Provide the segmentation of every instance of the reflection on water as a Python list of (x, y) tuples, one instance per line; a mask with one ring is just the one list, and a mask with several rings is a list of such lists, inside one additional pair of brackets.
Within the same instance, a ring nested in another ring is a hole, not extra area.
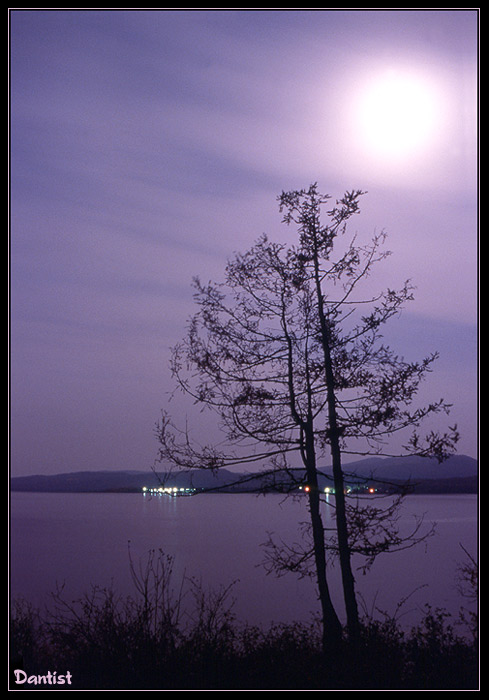
[[(237, 618), (256, 624), (307, 619), (318, 611), (317, 598), (313, 582), (290, 574), (279, 579), (266, 573), (262, 565), (264, 554), (262, 545), (272, 533), (286, 542), (297, 541), (300, 535), (300, 524), (307, 519), (306, 502), (304, 498), (288, 499), (277, 495), (257, 496), (249, 494), (208, 494), (186, 498), (132, 494), (45, 494), (13, 493), (11, 501), (11, 589), (13, 597), (22, 596), (38, 604), (45, 602), (58, 583), (71, 595), (81, 595), (93, 585), (110, 586), (123, 595), (135, 593), (129, 570), (128, 546), (134, 561), (145, 561), (149, 549), (160, 549), (174, 558), (174, 580), (176, 588), (183, 575), (198, 577), (207, 589), (233, 584)], [(411, 525), (415, 515), (424, 514), (426, 524), (437, 523), (436, 534), (419, 547), (380, 557), (368, 574), (357, 574), (357, 589), (369, 613), (375, 606), (392, 613), (400, 600), (409, 597), (407, 608), (413, 621), (424, 602), (456, 613), (463, 602), (457, 588), (457, 566), (466, 560), (462, 547), (475, 557), (477, 544), (477, 497), (471, 495), (409, 496), (403, 508), (401, 524)], [(342, 608), (338, 566), (334, 566), (329, 575), (333, 598), (341, 615)], [(332, 515), (325, 505), (326, 521)]]

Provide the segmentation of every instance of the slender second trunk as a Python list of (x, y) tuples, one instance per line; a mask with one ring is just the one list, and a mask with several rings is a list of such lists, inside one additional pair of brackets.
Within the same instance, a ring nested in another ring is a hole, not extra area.
[(325, 369), (325, 376), (327, 388), (328, 422), (328, 431), (331, 450), (333, 477), (334, 481), (338, 546), (348, 630), (351, 640), (356, 639), (359, 631), (359, 617), (355, 591), (354, 577), (351, 566), (351, 559), (348, 536), (345, 491), (344, 480), (341, 459), (340, 436), (337, 414), (333, 367), (330, 346), (330, 336), (325, 314), (319, 271), (318, 256), (316, 250), (315, 265), (315, 280)]
[(320, 502), (314, 445), (314, 438), (311, 430), (305, 429), (305, 446), (306, 468), (309, 490), (308, 495), (312, 529), (318, 590), (322, 613), (323, 627), (323, 649), (327, 654), (337, 651), (342, 633), (342, 627), (332, 602), (326, 575), (326, 555), (324, 537), (324, 528), (321, 515)]
[[(342, 627), (333, 605), (330, 594), (326, 573), (326, 552), (324, 538), (324, 529), (321, 516), (315, 448), (315, 439), (311, 404), (312, 396), (308, 379), (308, 415), (306, 421), (301, 417), (297, 410), (293, 378), (293, 361), (292, 340), (287, 328), (287, 321), (283, 312), (282, 317), (282, 327), (284, 331), (288, 347), (288, 377), (290, 406), (292, 418), (300, 429), (301, 456), (305, 467), (309, 489), (308, 495), (314, 548), (314, 552), (318, 592), (322, 614), (323, 636), (323, 651), (329, 656), (337, 652), (342, 634)], [(308, 377), (307, 360), (306, 362), (306, 374)]]
[(348, 537), (345, 493), (343, 473), (341, 465), (341, 455), (338, 435), (333, 432), (338, 429), (330, 421), (331, 447), (333, 474), (335, 494), (336, 516), (339, 556), (340, 562), (349, 636), (353, 640), (357, 638), (359, 630), (359, 617), (355, 589), (355, 583), (351, 565), (351, 558)]

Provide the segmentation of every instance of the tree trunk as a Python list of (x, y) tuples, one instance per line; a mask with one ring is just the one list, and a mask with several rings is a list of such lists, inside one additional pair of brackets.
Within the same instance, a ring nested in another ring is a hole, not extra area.
[(323, 629), (323, 650), (328, 654), (337, 651), (342, 636), (342, 627), (331, 600), (326, 574), (326, 556), (324, 538), (324, 529), (320, 509), (320, 498), (314, 448), (314, 437), (310, 429), (306, 427), (305, 434), (306, 438), (305, 443), (306, 468), (309, 490), (308, 495), (312, 529), (318, 590), (322, 613)]
[(359, 627), (359, 618), (348, 538), (345, 491), (341, 457), (339, 426), (337, 421), (336, 400), (333, 369), (331, 355), (329, 330), (324, 311), (324, 304), (319, 273), (318, 257), (316, 250), (315, 267), (316, 290), (321, 333), (321, 337), (324, 356), (325, 374), (327, 389), (328, 419), (328, 428), (330, 443), (335, 494), (336, 516), (339, 556), (342, 576), (342, 581), (349, 636), (353, 640), (358, 637)]
[(343, 472), (341, 462), (341, 452), (337, 420), (335, 395), (333, 385), (333, 375), (329, 350), (329, 345), (327, 337), (323, 343), (325, 348), (325, 361), (327, 381), (328, 417), (335, 496), (338, 545), (348, 629), (350, 638), (354, 639), (358, 636), (359, 626), (359, 617), (355, 591), (354, 578), (351, 566), (351, 558), (348, 537), (345, 491)]

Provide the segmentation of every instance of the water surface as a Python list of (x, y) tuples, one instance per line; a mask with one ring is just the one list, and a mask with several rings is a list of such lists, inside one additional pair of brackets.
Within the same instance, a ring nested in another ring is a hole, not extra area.
[[(307, 519), (306, 500), (285, 498), (278, 495), (257, 496), (250, 494), (208, 494), (186, 498), (154, 497), (137, 494), (58, 494), (14, 492), (11, 497), (11, 561), (10, 576), (12, 597), (23, 597), (38, 605), (45, 604), (57, 584), (64, 584), (67, 594), (76, 597), (88, 591), (92, 585), (110, 586), (123, 595), (134, 594), (134, 586), (130, 574), (128, 546), (135, 564), (146, 561), (149, 549), (161, 550), (174, 558), (173, 580), (177, 589), (183, 574), (201, 579), (203, 587), (216, 589), (233, 583), (234, 610), (239, 619), (255, 624), (308, 619), (319, 611), (314, 582), (289, 574), (279, 579), (266, 573), (262, 565), (264, 558), (263, 544), (271, 531), (288, 543), (300, 539), (300, 523)], [(424, 602), (456, 613), (464, 602), (457, 588), (457, 568), (466, 558), (461, 546), (475, 556), (477, 549), (477, 496), (463, 495), (414, 495), (407, 498), (402, 511), (401, 527), (411, 528), (415, 515), (424, 515), (426, 528), (436, 522), (436, 534), (423, 545), (402, 552), (380, 556), (368, 574), (357, 573), (357, 590), (369, 613), (376, 608), (392, 613), (403, 598), (409, 599), (403, 609), (407, 621), (415, 621)], [(333, 599), (343, 620), (339, 571), (336, 565), (330, 571), (329, 578)]]

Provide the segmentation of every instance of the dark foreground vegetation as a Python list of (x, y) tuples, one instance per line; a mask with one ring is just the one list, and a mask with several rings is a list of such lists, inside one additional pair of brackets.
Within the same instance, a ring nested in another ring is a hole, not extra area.
[[(449, 690), (478, 688), (478, 647), (474, 617), (463, 616), (454, 620), (445, 612), (427, 607), (420, 625), (406, 632), (394, 618), (363, 619), (360, 642), (353, 647), (346, 638), (334, 654), (326, 657), (321, 650), (320, 625), (300, 623), (274, 626), (265, 630), (239, 624), (232, 612), (228, 589), (208, 593), (194, 580), (187, 581), (188, 590), (178, 589), (177, 594), (170, 586), (170, 571), (161, 560), (151, 559), (145, 571), (135, 574), (136, 597), (118, 598), (111, 589), (96, 588), (75, 603), (59, 591), (53, 595), (51, 611), (42, 614), (23, 601), (15, 602), (12, 609), (10, 642), (11, 690), (140, 689), (211, 690), (338, 689)], [(64, 676), (65, 684), (48, 684), (48, 671), (53, 681)], [(16, 684), (14, 670), (24, 670), (16, 676), (25, 683)]]

